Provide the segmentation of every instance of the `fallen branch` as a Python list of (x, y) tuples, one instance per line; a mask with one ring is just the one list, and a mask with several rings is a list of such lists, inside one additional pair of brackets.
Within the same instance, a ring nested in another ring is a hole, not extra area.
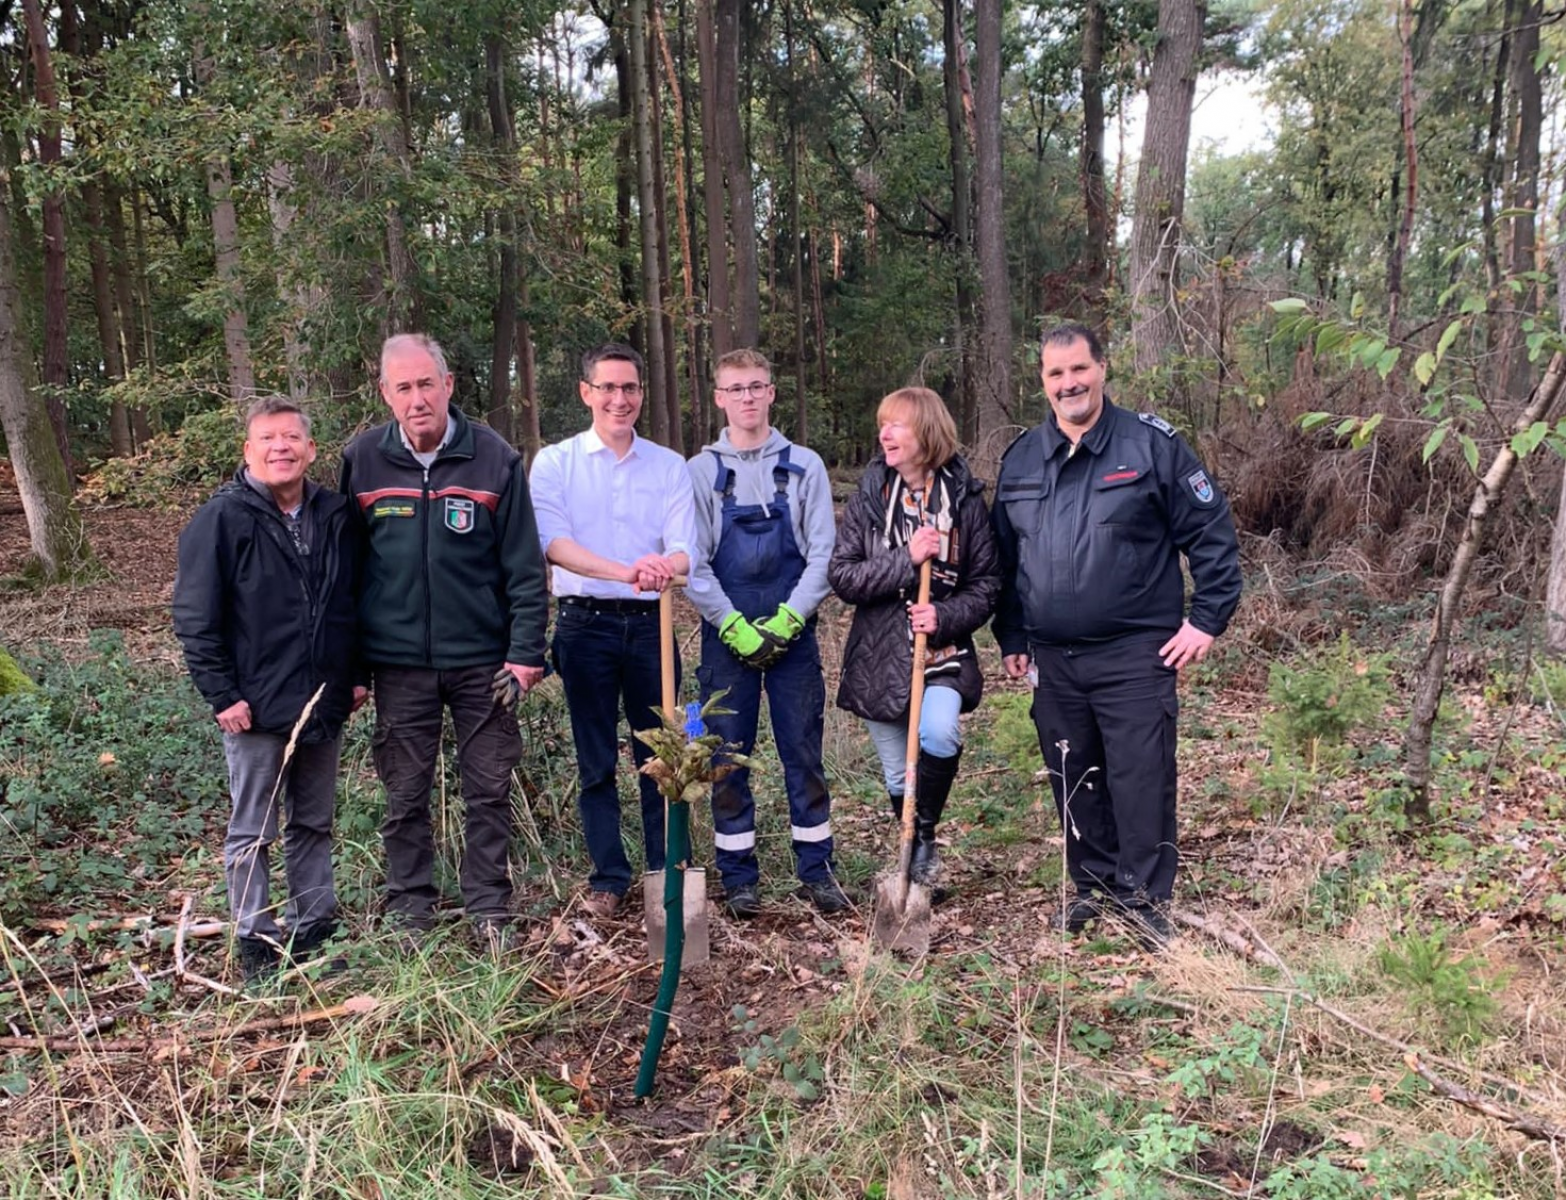
[(184, 952), (184, 945), (190, 911), (193, 905), (193, 895), (185, 894), (175, 931), (174, 944), (175, 967), (177, 975), (180, 979), (199, 984), (222, 995), (242, 996), (242, 991), (192, 971), (187, 967)]
[(1438, 1075), (1424, 1064), (1417, 1053), (1410, 1052), (1404, 1056), (1405, 1065), (1428, 1083), (1436, 1092), (1462, 1106), (1499, 1122), (1507, 1127), (1535, 1139), (1556, 1142), (1566, 1140), (1566, 1128), (1531, 1114), (1515, 1112), (1484, 1096), (1478, 1094)]
[(0, 1050), (89, 1050), (108, 1053), (138, 1053), (160, 1052), (179, 1047), (183, 1042), (223, 1040), (259, 1033), (295, 1029), (309, 1025), (372, 1012), (379, 1006), (378, 999), (369, 995), (360, 995), (326, 1008), (276, 1017), (256, 1019), (239, 1025), (188, 1031), (181, 1036), (156, 1039), (90, 1039), (85, 1036), (54, 1035), (30, 1037), (0, 1037)]
[[(1408, 1057), (1419, 1057), (1420, 1053), (1407, 1043), (1367, 1025), (1309, 992), (1297, 988), (1238, 985), (1232, 990), (1289, 996), (1308, 1004), (1359, 1033)], [(1512, 1093), (1534, 1105), (1547, 1108), (1554, 1107), (1555, 1101), (1528, 1090), (1508, 1079), (1485, 1072), (1478, 1072), (1478, 1077), (1491, 1087), (1500, 1091)], [(1470, 1070), (1459, 1063), (1426, 1053), (1422, 1056), (1447, 1070), (1462, 1072)]]
[[(158, 926), (172, 926), (179, 918), (172, 920), (152, 914), (136, 916), (125, 916), (89, 919), (84, 921), (77, 918), (31, 918), (25, 923), (31, 928), (50, 933), (61, 934), (72, 932), (132, 932), (152, 929)], [(213, 920), (188, 925), (185, 936), (193, 938), (209, 938), (224, 935), (229, 927), (228, 922)], [(171, 928), (158, 932), (173, 932)]]
[(1251, 961), (1256, 961), (1288, 974), (1288, 969), (1280, 958), (1268, 948), (1254, 944), (1238, 934), (1220, 925), (1215, 921), (1178, 909), (1172, 913), (1175, 920), (1206, 935)]

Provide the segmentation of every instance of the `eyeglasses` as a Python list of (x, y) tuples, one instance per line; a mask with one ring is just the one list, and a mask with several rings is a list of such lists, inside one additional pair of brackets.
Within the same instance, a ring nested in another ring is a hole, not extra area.
[(738, 398), (747, 394), (759, 397), (767, 394), (775, 386), (770, 382), (758, 382), (743, 384), (738, 384), (725, 387), (719, 387), (715, 389), (718, 394), (730, 398)]
[(595, 390), (607, 397), (612, 397), (617, 393), (628, 399), (635, 399), (643, 394), (643, 386), (639, 383), (616, 384), (612, 383), (602, 384), (587, 382), (586, 386)]

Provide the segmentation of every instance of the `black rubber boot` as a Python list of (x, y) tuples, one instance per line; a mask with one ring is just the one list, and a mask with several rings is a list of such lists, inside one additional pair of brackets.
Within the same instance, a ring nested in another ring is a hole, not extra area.
[(900, 826), (902, 819), (905, 796), (901, 794), (889, 794), (888, 799), (894, 824)]
[(918, 761), (916, 804), (915, 839), (909, 876), (914, 882), (927, 885), (934, 884), (939, 862), (936, 840), (936, 831), (956, 776), (961, 757), (960, 748), (957, 754), (949, 757), (940, 757), (921, 752)]

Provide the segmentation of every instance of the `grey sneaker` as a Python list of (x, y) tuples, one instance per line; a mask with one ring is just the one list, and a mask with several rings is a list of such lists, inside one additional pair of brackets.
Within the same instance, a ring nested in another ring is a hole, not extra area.
[(473, 929), (475, 940), (479, 950), (497, 958), (504, 957), (516, 949), (518, 944), (518, 931), (509, 919), (502, 917), (482, 917), (474, 920)]
[(823, 879), (802, 881), (797, 894), (808, 900), (824, 915), (832, 915), (844, 911), (850, 907), (850, 901), (835, 880), (829, 876)]

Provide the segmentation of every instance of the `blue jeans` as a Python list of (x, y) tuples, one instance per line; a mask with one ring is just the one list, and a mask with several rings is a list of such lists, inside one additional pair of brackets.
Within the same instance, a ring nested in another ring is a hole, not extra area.
[[(553, 642), (553, 662), (561, 677), (570, 716), (579, 773), (579, 812), (593, 869), (588, 882), (592, 890), (624, 895), (634, 876), (620, 836), (620, 802), (615, 778), (619, 752), (619, 724), (621, 707), (633, 731), (658, 726), (661, 701), (659, 626), (656, 607), (637, 613), (593, 612), (579, 606), (560, 606)], [(648, 870), (661, 870), (665, 861), (664, 801), (652, 779), (638, 771), (652, 752), (633, 736), (631, 744), (638, 775), (646, 866)]]
[[(814, 622), (809, 625), (779, 662), (763, 673), (746, 666), (722, 644), (715, 627), (703, 621), (701, 665), (698, 670), (703, 703), (716, 691), (728, 689), (719, 705), (733, 712), (707, 716), (708, 729), (747, 755), (753, 750), (759, 723), (761, 696), (765, 688), (790, 811), (791, 840), (799, 879), (819, 882), (831, 878), (833, 845), (830, 822), (830, 802), (822, 761), (825, 689)], [(712, 794), (717, 864), (726, 889), (757, 884), (760, 878), (755, 846), (755, 805), (748, 768), (743, 768), (714, 783)]]
[[(930, 755), (945, 758), (955, 756), (962, 747), (959, 721), (962, 699), (956, 688), (936, 686), (926, 688), (923, 696), (919, 732), (919, 748)], [(882, 765), (883, 774), (889, 795), (900, 796), (904, 795), (907, 752), (907, 719), (899, 722), (864, 721)]]

